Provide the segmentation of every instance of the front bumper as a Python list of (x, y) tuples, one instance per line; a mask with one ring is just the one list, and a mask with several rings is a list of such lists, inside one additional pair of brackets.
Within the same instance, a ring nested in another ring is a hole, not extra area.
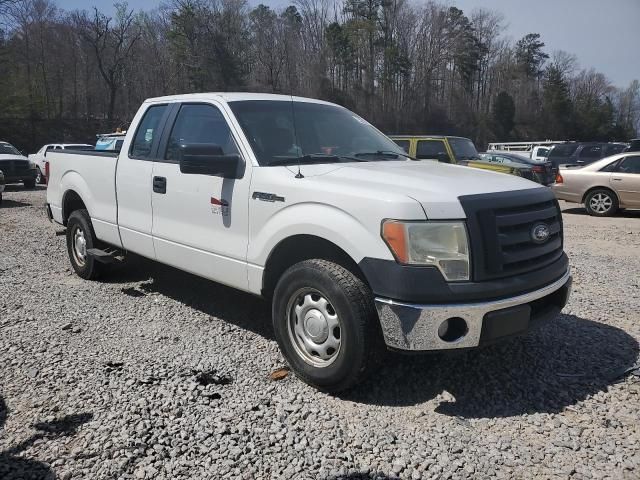
[(17, 174), (13, 174), (9, 176), (5, 176), (5, 184), (9, 184), (20, 183), (26, 180), (35, 180), (37, 176), (37, 170), (29, 170), (22, 173)]
[[(501, 338), (519, 334), (540, 323), (555, 318), (566, 304), (569, 297), (572, 279), (569, 268), (559, 279), (543, 287), (528, 293), (508, 298), (486, 302), (455, 304), (415, 304), (398, 302), (383, 298), (376, 298), (375, 302), (385, 341), (388, 347), (399, 350), (426, 351), (469, 348), (492, 342)], [(456, 328), (447, 332), (445, 324)]]

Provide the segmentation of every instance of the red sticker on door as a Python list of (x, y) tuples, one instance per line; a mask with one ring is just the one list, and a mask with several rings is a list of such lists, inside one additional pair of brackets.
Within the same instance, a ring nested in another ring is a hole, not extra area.
[(229, 202), (224, 199), (218, 199), (212, 196), (210, 200), (212, 214), (217, 215), (228, 216), (230, 213), (230, 209)]

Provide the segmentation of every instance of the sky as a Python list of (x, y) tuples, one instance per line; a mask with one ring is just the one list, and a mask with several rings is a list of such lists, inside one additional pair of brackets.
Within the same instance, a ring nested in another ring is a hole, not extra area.
[[(501, 12), (505, 16), (506, 35), (516, 40), (529, 33), (540, 33), (549, 54), (555, 50), (563, 50), (576, 55), (581, 68), (593, 68), (603, 73), (618, 87), (626, 87), (634, 79), (640, 80), (640, 63), (638, 59), (638, 47), (640, 43), (640, 0), (442, 0), (442, 3), (453, 5), (468, 13), (478, 6)], [(91, 8), (94, 4), (107, 13), (113, 13), (113, 2), (106, 0), (57, 0), (57, 4), (66, 10)], [(129, 6), (135, 9), (152, 9), (161, 4), (160, 0), (128, 0)], [(250, 4), (264, 3), (275, 8), (282, 8), (293, 2), (284, 0), (250, 0)], [(411, 0), (416, 6), (426, 0)]]

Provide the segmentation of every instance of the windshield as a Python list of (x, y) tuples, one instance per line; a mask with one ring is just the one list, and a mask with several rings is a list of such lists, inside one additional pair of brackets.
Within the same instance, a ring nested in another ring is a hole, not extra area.
[(462, 160), (479, 159), (479, 155), (472, 141), (466, 138), (459, 138), (449, 137), (449, 143), (455, 155), (456, 159)]
[(18, 155), (22, 156), (22, 153), (18, 150), (12, 145), (8, 143), (0, 143), (0, 154), (3, 154)]
[(537, 152), (536, 156), (545, 158), (548, 156), (549, 150), (548, 148), (539, 148), (537, 151)]
[(254, 100), (229, 102), (230, 107), (249, 141), (260, 165), (264, 166), (291, 163), (322, 163), (332, 161), (372, 161), (405, 159), (406, 154), (402, 149), (360, 117), (344, 108), (336, 106), (306, 102), (288, 101)]

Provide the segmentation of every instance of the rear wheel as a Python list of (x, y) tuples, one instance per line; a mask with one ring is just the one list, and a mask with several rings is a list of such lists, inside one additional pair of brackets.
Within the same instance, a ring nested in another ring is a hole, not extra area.
[(75, 271), (81, 278), (88, 279), (94, 279), (98, 277), (101, 272), (102, 265), (93, 258), (87, 254), (88, 250), (95, 247), (97, 243), (89, 215), (87, 211), (83, 209), (74, 211), (70, 216), (67, 225), (66, 235), (68, 254), (72, 265)]
[(347, 389), (359, 382), (365, 375), (379, 346), (375, 312), (372, 295), (367, 286), (350, 271), (333, 262), (315, 259), (301, 262), (291, 267), (282, 275), (275, 289), (273, 301), (273, 321), (276, 338), (283, 354), (297, 376), (307, 383), (322, 390), (335, 392)]
[(601, 217), (614, 215), (619, 207), (618, 197), (611, 191), (607, 189), (596, 189), (588, 193), (585, 199), (585, 208), (588, 214), (594, 216), (601, 216)]

